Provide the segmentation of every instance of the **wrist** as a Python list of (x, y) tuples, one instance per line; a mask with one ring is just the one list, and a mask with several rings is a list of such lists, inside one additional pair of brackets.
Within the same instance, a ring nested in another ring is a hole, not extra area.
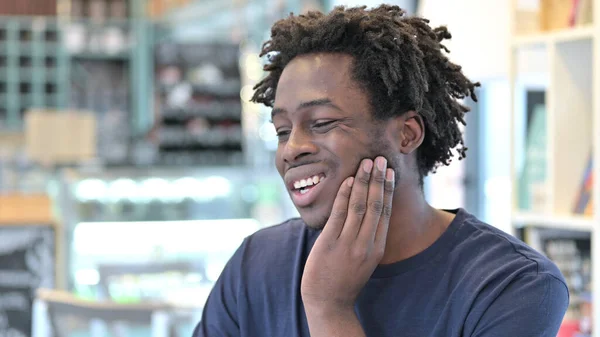
[(304, 301), (304, 306), (307, 316), (312, 316), (316, 318), (324, 318), (333, 317), (346, 318), (355, 316), (354, 305), (349, 303), (337, 303), (333, 302), (313, 301)]
[(314, 337), (365, 337), (365, 334), (356, 314), (353, 305), (345, 305), (325, 303), (316, 303), (305, 303), (305, 311), (309, 328), (310, 335)]

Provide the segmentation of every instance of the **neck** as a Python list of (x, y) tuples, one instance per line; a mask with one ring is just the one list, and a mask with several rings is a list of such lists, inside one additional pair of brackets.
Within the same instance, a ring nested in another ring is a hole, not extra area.
[(394, 194), (392, 211), (387, 239), (386, 248), (381, 264), (387, 264), (397, 262), (413, 256), (423, 251), (436, 241), (446, 229), (454, 217), (454, 215), (431, 207), (426, 201), (422, 190), (417, 186), (408, 186), (398, 185)]

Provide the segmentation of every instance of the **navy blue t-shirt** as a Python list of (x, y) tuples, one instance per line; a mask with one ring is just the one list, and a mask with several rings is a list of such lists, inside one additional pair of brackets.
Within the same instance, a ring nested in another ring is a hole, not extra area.
[[(355, 309), (367, 337), (555, 337), (568, 305), (569, 295), (563, 276), (552, 262), (517, 239), (480, 221), (463, 209), (455, 210), (456, 217), (439, 239), (424, 251), (408, 259), (392, 264), (378, 266), (357, 300)], [(201, 321), (195, 329), (194, 337), (310, 337), (300, 293), (300, 285), (304, 265), (311, 248), (320, 232), (306, 227), (301, 219), (292, 219), (282, 224), (263, 229), (245, 239), (225, 268), (208, 298)]]

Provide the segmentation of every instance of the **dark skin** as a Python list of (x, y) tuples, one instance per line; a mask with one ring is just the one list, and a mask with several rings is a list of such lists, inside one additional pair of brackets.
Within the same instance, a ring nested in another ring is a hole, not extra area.
[[(445, 231), (454, 216), (427, 204), (420, 186), (415, 154), (424, 137), (423, 123), (419, 115), (411, 111), (383, 122), (373, 119), (367, 94), (351, 77), (352, 56), (342, 54), (322, 53), (298, 56), (286, 66), (279, 81), (273, 111), (273, 122), (279, 137), (276, 165), (301, 216), (308, 226), (323, 230), (310, 253), (303, 275), (301, 290), (311, 336), (365, 336), (354, 311), (354, 305), (357, 297), (378, 264), (392, 263), (414, 256), (428, 247)], [(323, 177), (313, 190), (303, 195), (294, 190), (294, 182), (315, 175)]]

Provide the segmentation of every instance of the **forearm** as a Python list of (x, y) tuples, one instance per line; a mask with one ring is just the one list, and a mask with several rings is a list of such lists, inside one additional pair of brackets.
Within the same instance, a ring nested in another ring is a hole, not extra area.
[(338, 308), (330, 309), (321, 308), (309, 305), (305, 307), (310, 334), (311, 337), (366, 337), (365, 333), (352, 307), (343, 309)]

